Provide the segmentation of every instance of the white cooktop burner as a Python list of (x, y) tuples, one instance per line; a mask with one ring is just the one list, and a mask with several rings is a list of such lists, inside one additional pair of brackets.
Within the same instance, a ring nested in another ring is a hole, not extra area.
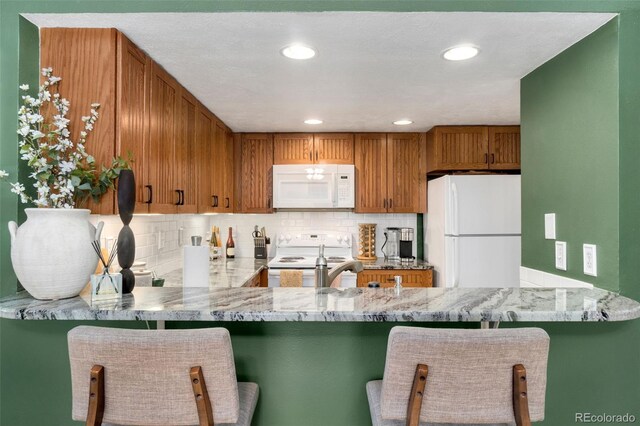
[(282, 269), (286, 268), (295, 269), (310, 269), (314, 268), (319, 251), (319, 246), (324, 243), (325, 247), (324, 254), (329, 267), (353, 259), (352, 255), (351, 236), (347, 234), (315, 233), (307, 233), (297, 235), (281, 234), (276, 241), (276, 255), (268, 264), (269, 268), (274, 269)]

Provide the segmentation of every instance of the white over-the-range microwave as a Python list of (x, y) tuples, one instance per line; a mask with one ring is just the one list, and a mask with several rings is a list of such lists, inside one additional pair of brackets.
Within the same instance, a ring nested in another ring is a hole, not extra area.
[(350, 209), (355, 207), (355, 170), (353, 165), (319, 164), (310, 164), (306, 165), (273, 165), (273, 207), (277, 209)]

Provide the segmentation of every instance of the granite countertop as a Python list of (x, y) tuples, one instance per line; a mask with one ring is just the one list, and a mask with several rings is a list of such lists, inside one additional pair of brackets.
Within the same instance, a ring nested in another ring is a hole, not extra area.
[[(264, 260), (249, 258), (244, 258), (226, 259), (222, 258), (210, 262), (209, 287), (241, 287), (247, 284), (266, 267), (268, 260)], [(183, 283), (183, 270), (180, 268), (158, 276), (165, 279), (164, 287), (182, 287)]]
[(424, 270), (433, 269), (433, 266), (425, 261), (415, 260), (410, 262), (392, 261), (386, 260), (382, 258), (379, 258), (375, 261), (362, 261), (365, 270), (381, 270), (385, 269), (392, 270), (408, 269), (409, 270)]
[(0, 299), (0, 317), (25, 320), (156, 320), (189, 321), (286, 321), (389, 322), (534, 321), (582, 322), (587, 321), (623, 321), (640, 317), (640, 303), (617, 294), (600, 289), (573, 288), (569, 289), (497, 288), (470, 289), (422, 288), (385, 289), (355, 288), (340, 289), (290, 288), (244, 288), (230, 287), (188, 288), (170, 287), (166, 288), (140, 287), (119, 301), (92, 303), (88, 294), (69, 299), (54, 301), (37, 301), (25, 292)]

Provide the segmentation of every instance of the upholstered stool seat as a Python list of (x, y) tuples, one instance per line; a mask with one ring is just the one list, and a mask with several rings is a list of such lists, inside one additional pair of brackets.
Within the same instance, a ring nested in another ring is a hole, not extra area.
[(368, 382), (366, 386), (373, 426), (394, 426), (409, 425), (413, 426), (478, 425), (530, 425), (531, 421), (540, 421), (544, 419), (544, 409), (549, 338), (544, 330), (537, 328), (470, 330), (432, 329), (413, 327), (395, 327), (390, 331), (383, 379)]
[(186, 330), (135, 330), (80, 326), (68, 332), (68, 339), (73, 395), (72, 416), (74, 420), (85, 420), (91, 425), (155, 426), (206, 425), (249, 426), (257, 403), (259, 391), (256, 383), (238, 383), (229, 333), (225, 328)]

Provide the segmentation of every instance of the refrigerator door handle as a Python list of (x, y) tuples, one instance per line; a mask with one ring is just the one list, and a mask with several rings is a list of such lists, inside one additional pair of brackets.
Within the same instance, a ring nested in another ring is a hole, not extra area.
[(455, 288), (459, 287), (459, 282), (460, 276), (459, 272), (460, 268), (460, 249), (459, 245), (458, 238), (453, 238), (454, 250), (453, 273), (453, 287)]
[(451, 214), (452, 224), (451, 228), (452, 234), (457, 236), (459, 233), (459, 224), (458, 201), (458, 192), (456, 183), (451, 183), (452, 199), (452, 203)]

